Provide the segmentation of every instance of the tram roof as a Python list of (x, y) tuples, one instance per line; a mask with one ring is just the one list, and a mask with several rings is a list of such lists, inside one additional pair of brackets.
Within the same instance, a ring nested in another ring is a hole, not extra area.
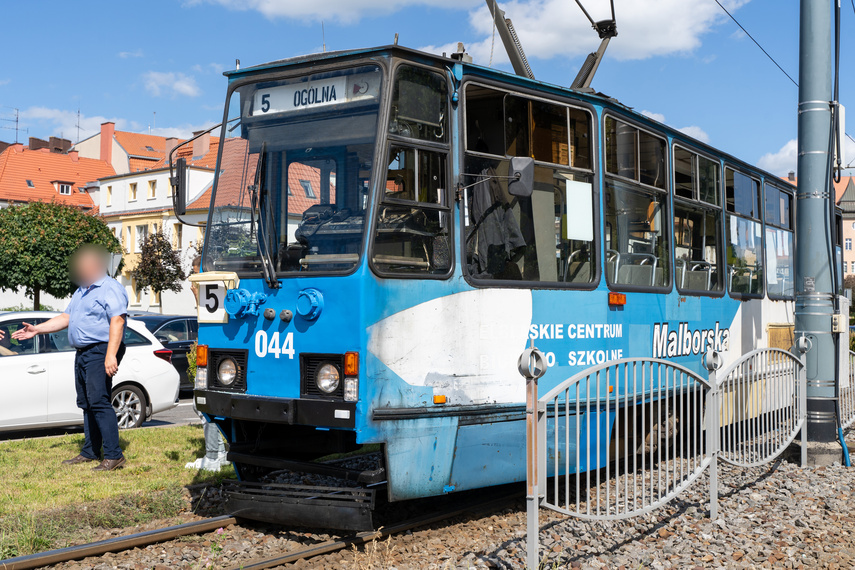
[(583, 91), (520, 76), (510, 72), (486, 67), (473, 63), (462, 62), (456, 59), (397, 45), (382, 46), (308, 54), (274, 61), (245, 68), (226, 71), (224, 75), (231, 81), (284, 67), (318, 63), (327, 61), (357, 59), (374, 56), (396, 56), (426, 63), (441, 64), (450, 67), (460, 63), (466, 71), (464, 75), (474, 75), (529, 89), (582, 100), (629, 114), (634, 121), (669, 136), (677, 141), (686, 143), (697, 149), (718, 157), (735, 166), (761, 176), (782, 185), (795, 189), (795, 185), (777, 175), (754, 166), (730, 154), (642, 114), (614, 98), (602, 93)]

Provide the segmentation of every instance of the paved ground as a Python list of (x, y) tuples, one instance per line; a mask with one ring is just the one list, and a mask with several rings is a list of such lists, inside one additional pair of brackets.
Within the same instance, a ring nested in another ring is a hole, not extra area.
[[(182, 397), (179, 401), (179, 405), (173, 409), (154, 415), (150, 420), (143, 424), (143, 428), (152, 427), (165, 427), (190, 424), (201, 424), (201, 421), (194, 411), (192, 405), (192, 398), (188, 393), (187, 397)], [(51, 429), (31, 430), (7, 432), (0, 432), (0, 441), (6, 441), (63, 435), (67, 433), (77, 433), (82, 432), (82, 425), (78, 427), (68, 427)]]
[(143, 427), (165, 427), (177, 425), (194, 424), (201, 424), (201, 421), (194, 411), (192, 398), (188, 393), (188, 397), (182, 397), (179, 402), (178, 406), (170, 410), (156, 414), (147, 422), (143, 424)]

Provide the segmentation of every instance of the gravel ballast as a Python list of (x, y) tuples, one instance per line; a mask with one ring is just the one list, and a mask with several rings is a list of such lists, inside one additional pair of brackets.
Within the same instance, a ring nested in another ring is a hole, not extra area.
[[(678, 499), (650, 515), (614, 522), (590, 523), (541, 510), (541, 556), (544, 568), (817, 568), (842, 569), (855, 567), (855, 514), (851, 497), (855, 484), (855, 469), (837, 465), (820, 468), (801, 468), (790, 459), (780, 459), (770, 465), (748, 469), (719, 464), (719, 518), (712, 522), (708, 517), (708, 484), (704, 476)], [(511, 508), (480, 518), (462, 517), (369, 544), (361, 549), (340, 552), (291, 565), (297, 568), (388, 569), (502, 568), (523, 569), (525, 556), (525, 505), (520, 499)], [(328, 534), (304, 529), (300, 531), (259, 524), (231, 526), (202, 536), (195, 536), (121, 553), (59, 565), (60, 569), (107, 568), (228, 568), (297, 550), (346, 534)], [(215, 514), (222, 499), (216, 489), (209, 489), (196, 504), (196, 512)], [(137, 532), (141, 529), (123, 529), (115, 534)], [(798, 457), (797, 451), (785, 455), (790, 458)]]

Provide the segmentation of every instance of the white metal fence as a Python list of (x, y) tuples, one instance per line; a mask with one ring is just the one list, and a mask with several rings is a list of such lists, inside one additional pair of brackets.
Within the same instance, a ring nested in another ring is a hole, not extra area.
[(528, 567), (537, 569), (539, 536), (537, 509), (541, 507), (586, 520), (610, 520), (626, 518), (651, 512), (676, 498), (708, 471), (711, 519), (717, 518), (717, 466), (719, 458), (737, 466), (755, 466), (774, 460), (801, 432), (803, 466), (806, 460), (806, 380), (803, 360), (784, 350), (763, 348), (745, 355), (720, 374), (720, 358), (714, 351), (705, 356), (706, 378), (680, 365), (660, 359), (627, 359), (603, 363), (566, 380), (542, 397), (537, 396), (537, 380), (545, 371), (536, 348), (527, 350), (520, 359), (520, 372), (527, 378), (528, 423)]
[[(765, 347), (748, 353), (720, 374), (714, 370), (710, 372), (710, 380), (718, 384), (718, 424), (720, 429), (719, 458), (732, 464), (747, 467), (762, 465), (776, 459), (801, 432), (804, 444), (806, 413), (806, 388), (800, 380), (803, 370), (803, 363), (786, 350)], [(802, 465), (806, 463), (807, 445), (801, 445)]]
[(849, 351), (849, 360), (848, 377), (841, 378), (841, 385), (839, 394), (840, 426), (843, 430), (849, 427), (855, 422), (855, 352)]

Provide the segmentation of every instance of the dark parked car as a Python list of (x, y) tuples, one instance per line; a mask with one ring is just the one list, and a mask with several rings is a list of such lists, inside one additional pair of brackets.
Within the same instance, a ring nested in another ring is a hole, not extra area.
[(172, 363), (180, 374), (180, 386), (182, 390), (193, 390), (193, 385), (188, 376), (188, 355), (192, 345), (197, 341), (198, 329), (197, 318), (193, 316), (161, 315), (149, 313), (136, 313), (131, 317), (142, 322), (151, 333), (168, 349), (173, 351), (172, 358)]

